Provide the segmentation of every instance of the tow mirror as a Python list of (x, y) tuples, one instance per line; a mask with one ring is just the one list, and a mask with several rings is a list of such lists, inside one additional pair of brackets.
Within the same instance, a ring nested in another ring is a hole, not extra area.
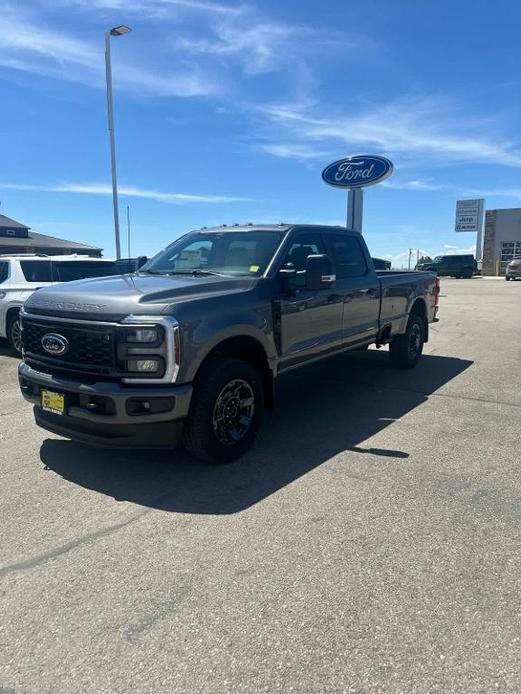
[(336, 280), (333, 264), (330, 257), (325, 254), (317, 254), (307, 256), (306, 269), (306, 288), (311, 291), (332, 287)]

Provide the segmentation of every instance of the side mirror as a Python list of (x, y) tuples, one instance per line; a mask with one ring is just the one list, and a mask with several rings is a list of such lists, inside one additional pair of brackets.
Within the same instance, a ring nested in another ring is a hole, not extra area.
[(311, 290), (315, 290), (332, 287), (336, 280), (332, 261), (328, 255), (325, 254), (309, 255), (306, 264), (306, 289)]

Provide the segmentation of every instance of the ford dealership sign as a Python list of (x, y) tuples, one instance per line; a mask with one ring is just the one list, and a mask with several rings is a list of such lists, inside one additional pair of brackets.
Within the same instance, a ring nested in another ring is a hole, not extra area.
[(381, 156), (367, 155), (357, 155), (336, 161), (326, 167), (322, 173), (322, 177), (325, 182), (332, 186), (344, 188), (360, 188), (376, 184), (388, 178), (393, 173), (393, 165), (391, 161)]

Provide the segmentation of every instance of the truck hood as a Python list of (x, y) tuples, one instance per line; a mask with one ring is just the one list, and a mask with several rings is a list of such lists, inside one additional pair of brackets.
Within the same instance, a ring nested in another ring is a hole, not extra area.
[(31, 295), (24, 305), (27, 312), (89, 320), (103, 320), (118, 321), (131, 314), (138, 315), (160, 315), (172, 304), (223, 294), (239, 293), (250, 290), (258, 280), (251, 278), (227, 278), (215, 276), (202, 277), (184, 276), (159, 276), (136, 274), (81, 280), (46, 287)]

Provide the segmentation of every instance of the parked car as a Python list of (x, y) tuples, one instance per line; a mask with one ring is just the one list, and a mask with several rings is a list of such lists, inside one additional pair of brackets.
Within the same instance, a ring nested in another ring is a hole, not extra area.
[(506, 268), (505, 279), (508, 281), (512, 280), (521, 279), (521, 259), (514, 259), (508, 263)]
[(67, 256), (47, 256), (32, 254), (23, 254), (19, 255), (0, 255), (0, 338), (6, 338), (14, 351), (21, 355), (21, 342), (19, 312), (25, 300), (36, 290), (57, 282), (66, 282), (89, 277), (95, 277), (118, 274), (117, 268), (114, 261), (84, 256), (71, 255)]
[(125, 258), (113, 261), (116, 269), (116, 274), (124, 274), (131, 273), (135, 272), (141, 268), (149, 259), (145, 256), (140, 256), (133, 258)]
[(391, 270), (391, 261), (388, 260), (375, 257), (372, 257), (372, 259), (375, 270)]
[(473, 255), (469, 254), (461, 255), (457, 254), (444, 255), (436, 256), (433, 261), (429, 262), (419, 263), (416, 267), (417, 270), (428, 270), (436, 272), (440, 276), (447, 276), (459, 278), (472, 278), (477, 272), (477, 264)]
[(246, 452), (260, 427), (263, 410), (274, 402), (274, 384), (279, 375), (339, 352), (388, 343), (392, 364), (405, 370), (417, 365), (437, 310), (440, 282), (432, 272), (376, 272), (362, 235), (333, 226), (279, 225), (208, 228), (186, 234), (157, 255), (135, 275), (79, 281), (45, 288), (35, 293), (26, 301), (22, 314), (24, 360), (18, 369), (22, 395), (33, 405), (38, 426), (83, 442), (113, 446), (174, 446), (182, 441), (196, 457), (213, 462), (227, 462)]

